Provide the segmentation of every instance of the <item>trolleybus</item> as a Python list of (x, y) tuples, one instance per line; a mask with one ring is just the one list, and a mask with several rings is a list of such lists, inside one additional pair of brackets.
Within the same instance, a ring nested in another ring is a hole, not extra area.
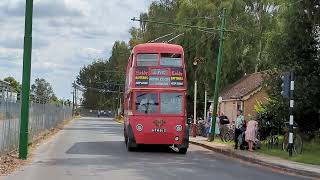
[(135, 150), (139, 145), (148, 144), (152, 144), (172, 146), (180, 153), (186, 154), (189, 143), (189, 126), (187, 125), (186, 110), (186, 75), (184, 59), (184, 52), (182, 47), (178, 45), (163, 43), (147, 43), (135, 46), (129, 58), (126, 73), (126, 84), (124, 96), (124, 135), (126, 146), (129, 152)]

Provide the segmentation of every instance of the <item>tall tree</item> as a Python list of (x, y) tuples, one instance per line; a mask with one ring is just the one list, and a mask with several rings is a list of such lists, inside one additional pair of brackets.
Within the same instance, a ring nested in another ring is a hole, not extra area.
[(83, 100), (83, 104), (85, 108), (92, 109), (114, 109), (117, 105), (114, 103), (118, 101), (114, 100), (120, 96), (119, 92), (123, 91), (125, 75), (125, 72), (127, 64), (127, 60), (130, 54), (130, 50), (128, 45), (124, 42), (116, 41), (113, 46), (111, 56), (108, 60), (99, 59), (101, 60), (96, 60), (89, 65), (85, 66), (81, 69), (77, 78), (77, 83), (84, 87)]
[[(273, 34), (269, 48), (270, 55), (269, 56), (277, 71), (292, 71), (296, 74), (295, 87), (295, 120), (298, 124), (301, 130), (307, 133), (313, 132), (320, 129), (320, 121), (319, 117), (320, 107), (319, 101), (320, 93), (320, 59), (319, 45), (320, 7), (320, 2), (316, 0), (312, 0), (308, 1), (291, 1), (283, 7), (284, 12), (282, 21), (283, 25), (279, 32)], [(275, 101), (284, 101), (280, 96), (280, 87), (273, 84), (270, 94)], [(271, 76), (272, 78), (276, 78), (275, 76)]]
[(21, 85), (15, 78), (11, 77), (7, 77), (3, 79), (5, 80), (4, 81), (8, 82), (9, 83), (11, 88), (13, 88), (15, 92), (19, 93), (21, 90)]
[[(224, 51), (224, 61), (222, 75), (221, 88), (222, 88), (242, 77), (246, 73), (252, 73), (258, 70), (268, 69), (270, 66), (267, 55), (266, 48), (270, 38), (270, 34), (278, 25), (277, 21), (278, 15), (277, 5), (282, 2), (278, 0), (231, 0), (221, 1), (203, 0), (199, 1), (181, 0), (163, 0), (155, 2), (150, 5), (148, 13), (141, 13), (140, 18), (183, 24), (213, 28), (219, 29), (221, 22), (221, 13), (223, 8), (227, 8), (227, 29), (234, 32), (226, 32)], [(130, 30), (132, 37), (130, 41), (130, 46), (149, 41), (161, 36), (171, 33), (177, 34), (182, 33), (185, 34), (172, 42), (183, 46), (185, 50), (185, 60), (187, 69), (188, 92), (190, 101), (187, 102), (188, 112), (192, 112), (192, 104), (193, 86), (195, 78), (195, 69), (193, 62), (195, 58), (200, 58), (204, 61), (197, 66), (197, 78), (200, 87), (206, 84), (209, 88), (209, 95), (213, 94), (219, 39), (219, 31), (205, 31), (183, 27), (169, 26), (161, 24), (145, 23), (141, 23), (140, 29), (134, 27)], [(204, 88), (199, 88), (199, 109), (200, 115), (204, 99)], [(166, 40), (165, 37), (162, 41)]]
[(51, 84), (44, 79), (42, 78), (36, 78), (34, 84), (31, 85), (31, 93), (35, 96), (33, 97), (41, 99), (46, 100), (57, 99), (55, 95), (52, 87)]

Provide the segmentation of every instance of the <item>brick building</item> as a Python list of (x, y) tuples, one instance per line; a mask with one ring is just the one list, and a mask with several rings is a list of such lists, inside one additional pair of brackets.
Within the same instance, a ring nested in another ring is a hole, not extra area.
[(262, 83), (265, 75), (263, 72), (260, 72), (246, 75), (239, 80), (229, 86), (223, 90), (220, 94), (219, 101), (219, 105), (218, 109), (219, 113), (222, 112), (231, 120), (233, 121), (236, 119), (237, 109), (243, 110), (244, 115), (246, 120), (251, 116), (255, 116), (256, 114), (254, 107), (258, 102), (264, 103), (268, 100), (268, 96), (266, 92), (265, 88)]

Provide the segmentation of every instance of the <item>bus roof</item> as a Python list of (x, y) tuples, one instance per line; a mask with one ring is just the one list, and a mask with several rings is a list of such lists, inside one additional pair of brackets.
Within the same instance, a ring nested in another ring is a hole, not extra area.
[(140, 44), (135, 46), (133, 50), (136, 53), (171, 53), (179, 53), (183, 54), (183, 50), (182, 46), (174, 44), (162, 43), (147, 43), (143, 44)]

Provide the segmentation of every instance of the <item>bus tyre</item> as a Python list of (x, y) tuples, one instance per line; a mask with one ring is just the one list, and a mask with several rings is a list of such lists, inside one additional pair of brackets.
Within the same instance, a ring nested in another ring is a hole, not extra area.
[(180, 148), (178, 152), (181, 154), (186, 154), (187, 152), (187, 148)]
[(127, 137), (126, 139), (127, 139), (126, 143), (127, 151), (131, 152), (135, 150), (135, 148), (133, 146), (132, 140), (131, 139)]
[(124, 136), (124, 141), (127, 146), (128, 137), (125, 135)]

